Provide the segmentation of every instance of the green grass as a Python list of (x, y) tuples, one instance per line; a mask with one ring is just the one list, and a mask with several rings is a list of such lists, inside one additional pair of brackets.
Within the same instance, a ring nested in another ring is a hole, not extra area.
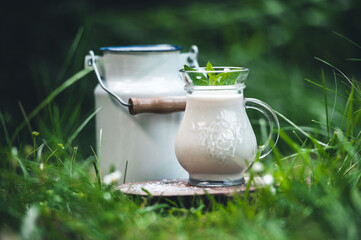
[[(187, 207), (182, 207), (182, 203), (163, 200), (154, 201), (149, 197), (135, 199), (123, 195), (112, 187), (99, 184), (93, 166), (95, 156), (85, 160), (76, 158), (77, 149), (69, 145), (89, 119), (85, 120), (69, 138), (69, 143), (64, 150), (59, 144), (48, 144), (38, 136), (34, 136), (35, 150), (17, 149), (10, 143), (2, 149), (2, 161), (0, 173), (0, 219), (2, 236), (19, 236), (25, 239), (47, 238), (54, 239), (72, 238), (107, 239), (189, 239), (204, 238), (219, 239), (304, 239), (308, 237), (315, 239), (323, 238), (332, 239), (356, 239), (360, 236), (361, 212), (360, 169), (359, 171), (360, 127), (360, 93), (357, 83), (352, 81), (344, 111), (343, 128), (336, 122), (327, 122), (326, 133), (322, 141), (326, 144), (322, 144), (310, 133), (306, 133), (291, 122), (290, 126), (284, 125), (280, 135), (282, 144), (287, 146), (287, 156), (276, 149), (271, 159), (265, 162), (265, 169), (261, 172), (250, 172), (251, 176), (271, 174), (275, 180), (274, 185), (268, 186), (253, 193), (248, 192), (222, 203), (212, 199), (199, 199)], [(5, 130), (5, 124), (1, 116), (2, 124)]]
[[(282, 123), (279, 144), (267, 160), (263, 162), (264, 168), (261, 172), (250, 170), (251, 179), (269, 174), (275, 182), (254, 192), (247, 191), (224, 202), (211, 197), (188, 199), (158, 199), (150, 197), (133, 198), (125, 195), (114, 189), (114, 185), (103, 184), (98, 167), (98, 160), (92, 147), (79, 150), (77, 139), (86, 128), (98, 110), (83, 118), (77, 114), (82, 105), (69, 105), (64, 112), (54, 101), (59, 94), (82, 79), (89, 71), (83, 70), (72, 76), (57, 88), (29, 114), (22, 109), (25, 119), (13, 133), (8, 132), (4, 116), (0, 111), (1, 136), (5, 143), (0, 149), (0, 238), (11, 237), (29, 239), (214, 239), (358, 239), (361, 234), (360, 150), (361, 146), (361, 90), (359, 84), (327, 61), (316, 58), (325, 65), (318, 80), (306, 79), (307, 84), (318, 89), (315, 95), (308, 94), (291, 100), (284, 98), (275, 108)], [(309, 114), (298, 120), (283, 114), (281, 104), (297, 104), (301, 110), (315, 108), (320, 117), (316, 119), (305, 119)], [(256, 74), (282, 81), (279, 70), (273, 65)], [(62, 79), (81, 36), (77, 35), (63, 69), (58, 74)], [(287, 91), (302, 95), (307, 92), (296, 84), (287, 87)], [(36, 119), (38, 134), (30, 123), (32, 119)], [(33, 141), (22, 140), (21, 134), (28, 134)], [(299, 121), (310, 123), (305, 126), (298, 126)], [(269, 87), (283, 89), (279, 83)], [(251, 90), (258, 89), (250, 83)], [(331, 77), (325, 73), (332, 71)], [(45, 115), (49, 122), (42, 119)]]

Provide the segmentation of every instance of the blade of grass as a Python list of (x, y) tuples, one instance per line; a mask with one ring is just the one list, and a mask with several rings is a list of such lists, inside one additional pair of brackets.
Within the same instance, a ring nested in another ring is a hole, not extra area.
[(357, 47), (361, 49), (361, 46), (356, 43), (348, 38), (339, 33), (335, 31), (333, 31), (334, 34), (338, 36), (352, 44)]
[(126, 162), (124, 174), (123, 184), (125, 184), (126, 180), (127, 171), (128, 167), (128, 159)]
[(286, 117), (280, 113), (278, 111), (274, 110), (276, 114), (280, 116), (282, 118), (287, 122), (301, 133), (311, 140), (317, 143), (322, 146), (326, 147), (328, 145), (312, 137), (311, 135), (304, 131), (294, 123)]
[(54, 155), (57, 159), (58, 161), (62, 163), (63, 166), (64, 164), (61, 159), (57, 156), (55, 152), (58, 150), (53, 151), (55, 150), (51, 150), (53, 149), (51, 148), (50, 147), (47, 143), (45, 139), (42, 140), (45, 145), (46, 147), (47, 145), (47, 148), (51, 151), (51, 155)]
[[(60, 120), (62, 122), (67, 121), (65, 122), (69, 123), (69, 126), (73, 126), (78, 124), (79, 120), (78, 118), (80, 115), (81, 110), (83, 106), (81, 105), (83, 104), (76, 104), (71, 108), (66, 108), (63, 113)], [(68, 104), (69, 103), (65, 103), (67, 107)]]
[(165, 201), (169, 203), (176, 208), (178, 208), (178, 204), (174, 201), (172, 201), (172, 200), (168, 198), (164, 198)]
[[(307, 148), (300, 148), (298, 152), (291, 154), (287, 156), (282, 157), (280, 161), (283, 161), (297, 157), (299, 154), (308, 153), (316, 153), (320, 150), (317, 148), (311, 148), (313, 149)], [(334, 149), (334, 147), (331, 147), (329, 146), (324, 149)]]
[[(98, 155), (99, 157), (97, 159), (98, 163), (98, 165), (99, 167), (101, 162), (101, 158), (102, 142), (102, 128), (100, 128), (99, 139), (99, 144)], [(101, 172), (99, 172), (100, 176), (101, 179), (102, 177)]]
[(361, 135), (361, 130), (360, 130), (356, 138), (358, 139)]
[(10, 151), (11, 149), (11, 145), (12, 147), (11, 141), (9, 137), (8, 132), (6, 126), (5, 120), (1, 111), (0, 112), (0, 119), (4, 132), (5, 139), (8, 145), (9, 149)]
[[(347, 99), (347, 97), (342, 95), (335, 91), (331, 89), (327, 88), (326, 89), (326, 90), (335, 94), (340, 97), (345, 98), (343, 99)], [(315, 82), (309, 79), (305, 78), (304, 80), (321, 88), (323, 88), (323, 87), (322, 85)]]
[(18, 102), (19, 106), (25, 120), (27, 124), (28, 128), (30, 134), (33, 139), (33, 147), (34, 157), (34, 161), (36, 161), (36, 136), (40, 133), (36, 132), (33, 132), (32, 128), (28, 119), (24, 108), (23, 107), (22, 103), (19, 100)]
[[(297, 126), (301, 129), (306, 132), (311, 133), (315, 133), (324, 135), (324, 133), (319, 131), (319, 130), (313, 127), (299, 126)], [(285, 131), (290, 131), (291, 129), (291, 131), (295, 130), (295, 128), (291, 126), (285, 126), (281, 128)]]
[[(341, 131), (343, 134), (347, 134), (346, 133), (342, 131), (338, 128), (336, 127), (331, 127), (330, 125), (330, 129), (335, 130), (333, 131), (337, 132)], [(311, 121), (320, 125), (325, 126), (327, 125), (324, 123), (322, 123), (316, 120), (312, 119)], [(354, 139), (358, 139), (352, 136), (350, 136), (350, 138)]]
[(29, 132), (32, 137), (32, 133), (33, 131), (27, 116), (24, 108), (21, 102), (19, 101), (18, 100), (18, 104), (21, 111), (23, 115), (25, 121), (28, 127)]
[[(37, 152), (39, 153), (36, 154), (38, 154), (40, 153), (37, 151), (43, 150), (41, 149), (43, 148), (45, 144), (44, 143), (42, 144), (38, 147), (30, 152), (26, 155), (25, 159), (28, 160), (29, 156), (30, 156), (34, 154)], [(39, 155), (38, 155), (38, 159), (39, 157)]]
[(57, 83), (64, 77), (65, 73), (68, 68), (72, 58), (73, 58), (74, 54), (75, 53), (78, 46), (81, 38), (84, 31), (84, 27), (80, 27), (75, 37), (66, 57), (63, 65), (56, 79), (56, 83)]
[(349, 167), (350, 168), (346, 170), (344, 174), (345, 175), (346, 175), (355, 168), (358, 164), (359, 163), (354, 163), (353, 165)]
[[(57, 88), (46, 98), (28, 115), (28, 119), (29, 121), (33, 118), (45, 107), (58, 95), (66, 89), (71, 86), (79, 80), (83, 78), (85, 76), (93, 70), (90, 69), (83, 69), (75, 74), (64, 82), (64, 83)], [(27, 125), (26, 121), (23, 121), (16, 129), (14, 133), (11, 138), (11, 142), (13, 142), (16, 138), (20, 131)]]
[(349, 156), (351, 158), (355, 157), (357, 155), (359, 148), (356, 148), (347, 138), (347, 136), (343, 135), (343, 134), (340, 130), (339, 133), (335, 136), (337, 136), (340, 143), (342, 143), (342, 147), (346, 152), (348, 157)]
[(153, 197), (153, 195), (146, 189), (142, 187), (141, 190), (145, 192), (149, 197)]
[(246, 186), (246, 190), (244, 192), (243, 196), (243, 200), (247, 200), (249, 195), (252, 183), (253, 181), (254, 183), (254, 178), (252, 173), (249, 178)]
[(98, 183), (99, 186), (101, 186), (101, 180), (99, 174), (99, 170), (97, 165), (95, 161), (93, 161), (93, 164), (95, 171)]
[(41, 158), (43, 147), (46, 145), (44, 143), (40, 145), (37, 150), (37, 161), (38, 163), (41, 162)]
[(101, 109), (101, 107), (100, 107), (96, 109), (92, 114), (87, 117), (84, 121), (75, 131), (68, 140), (68, 141), (67, 145), (70, 146), (72, 142), (78, 135), (82, 130), (88, 123)]
[(57, 148), (56, 150), (51, 152), (51, 153), (47, 158), (45, 161), (45, 164), (47, 164), (48, 160), (54, 155), (56, 155), (56, 153), (58, 150)]
[[(303, 144), (305, 144), (303, 143), (307, 141), (303, 141), (299, 136), (296, 131), (293, 130), (292, 132), (301, 143)], [(306, 138), (306, 140), (307, 140), (307, 139)]]
[(360, 109), (354, 112), (354, 116), (353, 120), (355, 125), (357, 125), (357, 123), (361, 122), (359, 121), (361, 117), (361, 109)]
[(27, 179), (29, 176), (29, 174), (25, 166), (25, 165), (20, 158), (16, 157), (15, 157), (17, 161), (18, 162), (21, 169), (23, 173), (25, 179)]
[(93, 153), (96, 160), (97, 161), (93, 161), (93, 165), (96, 173), (96, 175), (98, 182), (99, 186), (103, 185), (102, 184), (101, 175), (98, 163), (99, 162), (98, 157), (94, 150), (92, 146), (90, 146), (91, 149)]
[(325, 106), (325, 112), (327, 132), (328, 139), (330, 136), (330, 130), (329, 121), (328, 104), (327, 93), (325, 79), (324, 72), (322, 68), (321, 75), (323, 87), (324, 96)]
[(333, 70), (334, 81), (335, 85), (335, 90), (336, 94), (335, 95), (334, 102), (331, 115), (330, 120), (331, 123), (335, 112), (337, 100), (337, 95), (338, 89), (337, 80), (335, 72), (335, 70)]
[(355, 88), (352, 87), (349, 96), (348, 100), (346, 104), (345, 113), (347, 126), (346, 127), (346, 138), (348, 138), (350, 136), (352, 136), (354, 126), (353, 121), (353, 112), (354, 100), (354, 96)]
[(75, 161), (77, 154), (78, 147), (76, 146), (75, 145), (74, 150), (71, 160), (70, 171), (70, 176), (73, 176), (73, 172)]
[(279, 132), (280, 138), (286, 143), (296, 152), (298, 152), (300, 150), (300, 146), (295, 142), (291, 139), (292, 138), (281, 129)]
[[(360, 93), (360, 90), (356, 88), (356, 87), (352, 81), (340, 70), (331, 64), (324, 60), (317, 57), (313, 57), (317, 60), (329, 66), (334, 69), (338, 72), (348, 81), (351, 86), (358, 90), (357, 93)], [(361, 98), (361, 93), (360, 96)]]
[(361, 59), (357, 58), (347, 58), (344, 60), (351, 61), (361, 61)]

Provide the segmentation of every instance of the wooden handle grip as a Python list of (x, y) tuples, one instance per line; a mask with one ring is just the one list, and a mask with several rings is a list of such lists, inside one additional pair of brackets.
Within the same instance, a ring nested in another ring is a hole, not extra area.
[(169, 113), (183, 111), (185, 110), (186, 102), (186, 100), (184, 96), (172, 96), (170, 97), (165, 97), (143, 98), (130, 98), (128, 102), (131, 106), (129, 107), (129, 111), (131, 115), (135, 115), (141, 113)]

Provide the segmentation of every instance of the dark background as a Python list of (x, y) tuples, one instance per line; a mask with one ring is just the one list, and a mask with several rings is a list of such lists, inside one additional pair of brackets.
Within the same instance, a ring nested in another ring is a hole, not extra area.
[[(200, 52), (199, 61), (202, 66), (209, 60), (215, 65), (226, 65), (247, 66), (252, 70), (247, 83), (247, 94), (261, 99), (299, 124), (308, 124), (311, 119), (322, 119), (322, 104), (314, 100), (322, 98), (322, 91), (303, 79), (308, 78), (320, 83), (321, 69), (325, 70), (327, 80), (330, 88), (334, 85), (333, 72), (329, 67), (314, 58), (319, 57), (343, 70), (349, 77), (360, 78), (360, 61), (348, 61), (347, 58), (360, 58), (361, 49), (334, 33), (338, 33), (361, 45), (361, 2), (356, 0), (334, 1), (313, 1), (309, 0), (293, 1), (259, 0), (253, 1), (85, 1), (63, 1), (11, 2), (1, 8), (1, 67), (0, 110), (4, 117), (9, 134), (24, 120), (19, 107), (20, 101), (27, 113), (31, 112), (46, 96), (69, 77), (83, 68), (83, 58), (91, 48), (101, 55), (98, 50), (101, 46), (167, 43), (181, 45), (186, 51), (193, 44), (198, 45)], [(96, 84), (94, 73), (89, 75), (56, 98), (49, 108), (44, 110), (31, 122), (34, 129), (47, 129), (48, 136), (43, 136), (50, 138), (51, 133), (60, 139), (66, 138), (78, 126), (66, 126), (68, 117), (76, 110), (79, 123), (94, 110), (93, 90)], [(62, 68), (74, 38), (82, 30), (81, 39), (66, 71), (62, 75)], [(80, 137), (88, 145), (94, 142), (93, 121)], [(58, 122), (50, 119), (58, 116)]]

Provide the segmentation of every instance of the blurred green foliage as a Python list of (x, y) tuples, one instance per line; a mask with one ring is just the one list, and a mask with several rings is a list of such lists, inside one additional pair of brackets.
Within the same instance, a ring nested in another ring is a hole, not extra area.
[[(354, 0), (338, 1), (314, 1), (306, 0), (294, 2), (270, 0), (272, 1), (192, 1), (151, 3), (147, 2), (130, 2), (126, 4), (115, 1), (96, 2), (74, 1), (25, 3), (14, 16), (11, 7), (3, 15), (7, 20), (1, 23), (7, 34), (1, 39), (6, 47), (3, 52), (6, 58), (1, 59), (4, 71), (0, 99), (0, 107), (10, 133), (25, 119), (17, 101), (20, 101), (26, 115), (67, 78), (83, 67), (83, 60), (89, 49), (97, 49), (102, 46), (169, 43), (184, 46), (185, 50), (194, 43), (200, 48), (199, 62), (203, 66), (209, 60), (215, 65), (247, 66), (251, 70), (247, 83), (246, 96), (256, 97), (267, 102), (275, 109), (301, 125), (311, 125), (311, 119), (324, 123), (324, 107), (318, 88), (303, 79), (309, 79), (320, 84), (321, 69), (325, 68), (326, 84), (328, 88), (342, 90), (342, 84), (335, 82), (332, 69), (314, 58), (316, 56), (329, 62), (355, 77), (360, 77), (359, 61), (346, 61), (345, 58), (357, 58), (360, 50), (332, 31), (335, 31), (356, 42), (361, 42), (360, 15), (360, 3)], [(48, 138), (55, 138), (53, 142), (61, 142), (76, 129), (75, 122), (82, 122), (94, 109), (93, 90), (96, 84), (95, 75), (91, 74), (59, 96), (31, 122), (33, 128), (38, 129)], [(86, 146), (94, 143), (94, 123), (92, 120), (84, 133), (80, 133), (78, 144)], [(29, 134), (23, 132), (19, 139), (29, 138)]]
[[(321, 120), (323, 115), (323, 105), (320, 101), (314, 86), (303, 80), (307, 78), (320, 83), (321, 68), (325, 68), (327, 86), (334, 88), (332, 70), (313, 58), (316, 56), (329, 62), (355, 77), (360, 77), (358, 61), (345, 61), (346, 58), (359, 58), (359, 49), (332, 32), (337, 32), (357, 43), (361, 43), (360, 10), (360, 2), (355, 0), (333, 1), (314, 0), (286, 1), (269, 0), (245, 1), (187, 1), (173, 2), (164, 1), (152, 2), (141, 1), (124, 3), (116, 1), (70, 1), (25, 3), (17, 8), (17, 15), (12, 5), (4, 6), (1, 27), (6, 33), (1, 40), (5, 46), (1, 63), (4, 67), (0, 101), (0, 108), (4, 115), (9, 131), (13, 130), (23, 119), (17, 100), (21, 102), (28, 114), (34, 107), (67, 78), (83, 67), (83, 58), (90, 49), (96, 50), (102, 46), (168, 43), (182, 45), (186, 50), (193, 44), (197, 44), (200, 50), (199, 61), (202, 66), (209, 60), (215, 65), (247, 66), (251, 70), (247, 85), (246, 95), (259, 98), (267, 102), (275, 109), (285, 114), (299, 124), (309, 124), (311, 119)], [(86, 78), (56, 99), (50, 114), (64, 118), (64, 125), (71, 114), (72, 110), (80, 111), (75, 119), (82, 120), (93, 111), (93, 92), (96, 82), (94, 75)], [(72, 42), (81, 28), (83, 31), (70, 62), (64, 66)], [(88, 146), (93, 140), (94, 132), (90, 128), (84, 140)], [(37, 119), (49, 123), (48, 112)], [(75, 101), (81, 106), (73, 106)], [(57, 133), (62, 134), (60, 128)]]

